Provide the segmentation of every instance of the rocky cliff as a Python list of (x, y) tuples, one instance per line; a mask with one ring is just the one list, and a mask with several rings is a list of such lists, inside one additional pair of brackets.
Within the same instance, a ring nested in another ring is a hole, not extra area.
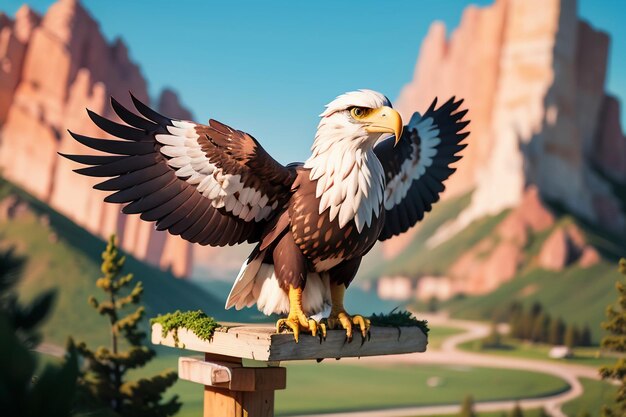
[[(498, 0), (486, 8), (467, 7), (459, 26), (448, 38), (443, 23), (433, 24), (422, 44), (413, 79), (402, 91), (397, 106), (405, 118), (415, 110), (425, 109), (434, 95), (443, 98), (453, 95), (465, 97), (472, 121), (470, 143), (457, 173), (447, 184), (446, 198), (474, 188), (471, 204), (454, 222), (440, 229), (431, 243), (436, 244), (449, 238), (475, 220), (520, 205), (527, 187), (534, 184), (543, 200), (555, 203), (591, 223), (618, 233), (626, 232), (625, 208), (614, 190), (626, 183), (626, 141), (619, 120), (619, 102), (605, 91), (609, 36), (578, 19), (576, 2), (572, 0)], [(411, 235), (386, 245), (387, 255), (399, 253)]]
[[(95, 234), (105, 237), (111, 233), (117, 233), (124, 248), (139, 258), (173, 272), (177, 277), (190, 274), (192, 260), (191, 245), (177, 237), (155, 231), (152, 224), (141, 222), (137, 216), (126, 216), (120, 213), (119, 207), (102, 202), (103, 195), (91, 189), (95, 180), (72, 173), (76, 165), (57, 156), (57, 152), (81, 153), (85, 150), (67, 134), (66, 129), (97, 137), (105, 137), (87, 118), (84, 109), (87, 107), (107, 117), (114, 117), (108, 105), (109, 95), (130, 106), (128, 91), (132, 91), (140, 99), (149, 102), (146, 82), (138, 66), (130, 58), (125, 44), (119, 39), (110, 44), (103, 36), (98, 24), (76, 0), (59, 0), (41, 17), (24, 5), (12, 19), (0, 13), (0, 164), (2, 175), (69, 217)], [(170, 90), (165, 90), (157, 101), (159, 110), (169, 116), (190, 119), (192, 114), (181, 106), (175, 94)]]

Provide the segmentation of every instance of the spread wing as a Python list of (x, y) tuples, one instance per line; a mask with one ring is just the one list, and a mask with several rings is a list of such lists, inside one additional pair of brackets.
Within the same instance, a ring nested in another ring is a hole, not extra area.
[(461, 158), (458, 154), (467, 145), (459, 143), (470, 134), (468, 132), (460, 133), (470, 122), (462, 120), (468, 110), (457, 111), (463, 100), (456, 101), (452, 98), (435, 110), (437, 100), (436, 98), (423, 116), (418, 113), (414, 113), (399, 142), (394, 149), (394, 137), (387, 139), (377, 145), (374, 150), (385, 171), (386, 185), (384, 200), (385, 212), (385, 223), (379, 239), (384, 240), (404, 232), (422, 219), (425, 213), (431, 210), (433, 204), (439, 200), (440, 193), (445, 189), (444, 182), (456, 169), (449, 166)]
[(154, 111), (131, 95), (138, 114), (133, 113), (111, 98), (112, 109), (125, 124), (119, 124), (88, 111), (89, 116), (98, 127), (121, 140), (96, 139), (69, 132), (77, 141), (95, 150), (102, 151), (104, 155), (61, 155), (71, 160), (91, 166), (75, 170), (79, 174), (96, 177), (113, 177), (94, 186), (95, 189), (114, 192), (105, 198), (106, 202), (126, 204), (121, 211), (127, 214), (139, 214), (143, 220), (156, 222), (157, 230), (166, 230), (191, 242), (219, 246), (258, 241), (264, 225), (288, 201), (294, 173), (275, 161), (252, 136), (211, 119), (208, 126), (166, 117)]

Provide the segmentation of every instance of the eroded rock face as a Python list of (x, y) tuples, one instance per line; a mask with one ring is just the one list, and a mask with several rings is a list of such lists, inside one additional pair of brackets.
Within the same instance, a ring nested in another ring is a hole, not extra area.
[[(457, 173), (449, 180), (444, 197), (475, 187), (471, 204), (445, 232), (447, 239), (476, 219), (520, 205), (527, 184), (535, 184), (543, 196), (561, 204), (567, 209), (593, 223), (619, 233), (626, 233), (626, 217), (605, 176), (623, 184), (626, 179), (626, 141), (620, 123), (618, 101), (605, 92), (609, 37), (578, 18), (575, 0), (499, 0), (490, 6), (481, 9), (471, 6), (467, 8), (458, 28), (447, 38), (442, 23), (433, 24), (422, 45), (413, 80), (404, 87), (397, 104), (404, 118), (417, 110), (423, 111), (435, 95), (444, 98), (453, 95), (466, 98), (472, 135)], [(398, 253), (409, 239), (390, 239), (386, 253)]]
[(576, 262), (582, 267), (585, 268), (595, 265), (600, 261), (600, 256), (596, 249), (587, 244), (584, 234), (577, 226), (571, 224), (566, 226), (558, 228), (551, 233), (544, 243), (538, 256), (538, 263), (540, 267), (554, 271), (559, 271)]
[[(548, 229), (554, 225), (555, 220), (553, 215), (542, 202), (537, 187), (529, 186), (524, 192), (520, 205), (514, 208), (500, 223), (493, 233), (468, 250), (458, 259), (454, 262), (450, 270), (450, 277), (457, 281), (456, 287), (461, 291), (467, 294), (485, 294), (497, 288), (503, 283), (509, 281), (518, 273), (523, 262), (528, 260), (524, 250), (530, 239), (537, 233)], [(555, 248), (552, 254), (546, 254), (546, 262), (558, 263), (561, 255), (557, 253), (555, 258), (550, 257), (559, 249)], [(571, 240), (576, 239), (581, 245), (585, 245), (582, 233), (577, 234), (573, 231)]]
[[(103, 203), (103, 193), (90, 189), (98, 180), (77, 175), (71, 171), (79, 165), (58, 157), (57, 152), (84, 153), (85, 148), (72, 139), (65, 130), (69, 128), (84, 135), (109, 138), (90, 121), (84, 111), (86, 107), (107, 117), (113, 116), (108, 104), (109, 96), (113, 96), (125, 105), (131, 106), (128, 90), (144, 102), (149, 102), (145, 80), (138, 67), (129, 57), (127, 48), (120, 39), (109, 45), (102, 35), (98, 24), (76, 0), (61, 0), (51, 6), (45, 16), (40, 17), (26, 7), (19, 9), (14, 21), (3, 15), (0, 19), (0, 165), (6, 178), (18, 184), (95, 234), (105, 237), (112, 233), (118, 233), (122, 247), (136, 256), (158, 266), (171, 269), (176, 275), (185, 276), (191, 272), (191, 245), (174, 236), (154, 231), (154, 225), (140, 221), (137, 216), (129, 217), (120, 214), (120, 207)], [(159, 101), (159, 108), (166, 115), (190, 119), (192, 114), (181, 106), (175, 94), (169, 90), (164, 92)]]

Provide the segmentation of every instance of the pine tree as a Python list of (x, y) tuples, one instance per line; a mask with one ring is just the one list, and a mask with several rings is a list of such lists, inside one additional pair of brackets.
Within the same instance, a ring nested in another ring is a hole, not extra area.
[(577, 336), (576, 334), (577, 330), (575, 326), (569, 325), (568, 325), (565, 332), (564, 339), (564, 345), (571, 349), (572, 348), (576, 346), (576, 340)]
[(518, 403), (517, 402), (512, 410), (511, 409), (510, 417), (522, 417), (524, 416), (523, 411)]
[(586, 347), (591, 347), (593, 343), (592, 339), (591, 330), (588, 324), (585, 324), (585, 325), (581, 333), (580, 341), (580, 345)]
[(575, 347), (580, 346), (581, 346), (581, 332), (578, 326), (577, 325), (573, 325), (573, 337), (574, 345)]
[(502, 344), (501, 340), (501, 336), (498, 330), (498, 326), (496, 322), (491, 323), (490, 333), (482, 342), (483, 348), (499, 348)]
[(48, 291), (39, 296), (29, 304), (25, 305), (18, 302), (18, 296), (13, 288), (20, 279), (24, 260), (15, 256), (12, 250), (0, 252), (0, 414), (13, 417), (69, 417), (73, 410), (78, 365), (75, 349), (69, 348), (67, 357), (59, 366), (47, 365), (36, 375), (37, 357), (31, 350), (41, 338), (39, 327), (51, 311), (54, 292)]
[(459, 417), (477, 417), (477, 415), (474, 409), (474, 400), (472, 395), (466, 395), (461, 406)]
[[(601, 343), (601, 347), (606, 350), (618, 353), (623, 355), (626, 351), (626, 281), (617, 281), (616, 288), (619, 294), (617, 306), (609, 305), (606, 310), (607, 321), (602, 323), (602, 327), (611, 334), (605, 337)], [(615, 405), (611, 407), (606, 405), (602, 408), (604, 417), (614, 417), (626, 415), (626, 359), (621, 358), (612, 366), (607, 366), (600, 368), (600, 373), (603, 379), (610, 379), (619, 381), (621, 384), (619, 387), (616, 398)], [(621, 259), (619, 265), (619, 271), (626, 279), (626, 259)]]
[(551, 321), (549, 332), (548, 341), (550, 344), (555, 346), (564, 344), (564, 335), (566, 326), (561, 317)]
[[(108, 407), (116, 414), (125, 417), (164, 417), (174, 415), (179, 409), (181, 405), (176, 395), (166, 402), (161, 401), (164, 393), (177, 379), (177, 372), (170, 371), (148, 378), (144, 378), (134, 381), (127, 381), (126, 374), (129, 370), (142, 367), (154, 357), (155, 351), (141, 344), (147, 335), (138, 326), (144, 315), (144, 307), (140, 306), (125, 316), (123, 310), (130, 305), (136, 305), (140, 303), (143, 291), (142, 282), (137, 282), (131, 290), (127, 289), (133, 279), (132, 274), (122, 275), (125, 258), (119, 253), (115, 243), (115, 237), (112, 235), (102, 256), (103, 261), (101, 269), (103, 276), (97, 280), (96, 285), (103, 290), (107, 298), (99, 302), (93, 295), (88, 302), (103, 316), (108, 318), (111, 337), (110, 347), (102, 346), (92, 351), (85, 343), (78, 344), (78, 351), (86, 359), (86, 368), (79, 383), (86, 392), (91, 401)], [(125, 344), (128, 350), (121, 350)]]
[(542, 311), (535, 317), (531, 337), (531, 341), (535, 343), (546, 342), (549, 324), (551, 319), (549, 315)]
[(10, 324), (14, 329), (19, 340), (28, 348), (34, 348), (41, 340), (41, 335), (37, 329), (48, 315), (51, 311), (55, 296), (55, 290), (50, 290), (46, 291), (37, 296), (29, 305), (23, 305), (19, 303), (17, 294), (13, 289), (17, 284), (22, 275), (25, 259), (14, 254), (13, 248), (0, 252), (0, 309), (6, 316)]

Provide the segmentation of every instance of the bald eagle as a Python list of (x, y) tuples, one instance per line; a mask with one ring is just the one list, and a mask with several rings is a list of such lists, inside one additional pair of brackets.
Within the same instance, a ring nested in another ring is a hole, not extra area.
[(284, 166), (274, 160), (252, 136), (214, 120), (205, 125), (163, 116), (130, 95), (138, 114), (130, 111), (111, 97), (112, 109), (125, 124), (114, 122), (88, 110), (89, 117), (99, 128), (123, 140), (96, 139), (69, 132), (74, 139), (92, 149), (104, 152), (98, 155), (61, 155), (89, 167), (74, 170), (80, 174), (95, 177), (111, 177), (93, 187), (112, 193), (105, 198), (105, 202), (126, 204), (121, 211), (127, 214), (139, 214), (144, 221), (156, 222), (156, 227), (198, 244), (220, 246), (249, 242), (257, 245), (241, 268), (226, 303), (226, 308), (258, 307), (265, 314), (279, 313), (287, 316), (277, 321), (277, 331), (292, 329), (297, 343), (301, 331), (325, 336), (327, 328), (345, 329), (349, 341), (356, 330), (365, 336), (370, 326), (369, 320), (360, 315), (349, 315), (343, 305), (344, 293), (356, 274), (362, 258), (376, 243), (407, 231), (429, 211), (444, 189), (443, 182), (456, 170), (450, 165), (462, 158), (458, 154), (466, 145), (460, 142), (470, 134), (462, 131), (469, 122), (462, 119), (468, 110), (458, 110), (463, 100), (450, 99), (438, 108), (436, 98), (423, 115), (415, 113), (406, 126), (385, 95), (369, 90), (358, 90), (341, 95), (327, 105), (319, 123), (309, 158), (303, 163), (294, 163)]

